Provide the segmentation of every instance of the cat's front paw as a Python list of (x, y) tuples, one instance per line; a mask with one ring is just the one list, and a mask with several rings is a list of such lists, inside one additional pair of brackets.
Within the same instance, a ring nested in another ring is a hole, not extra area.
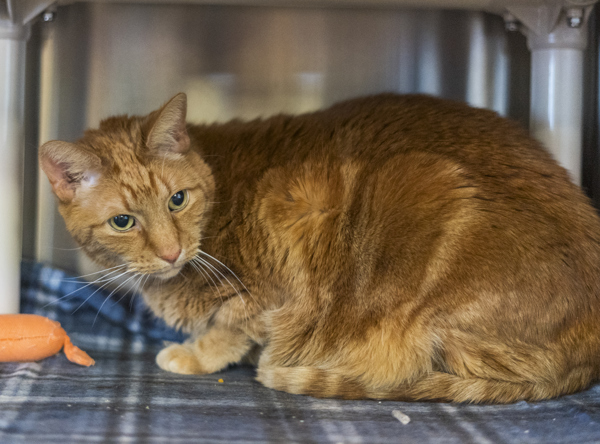
[(156, 358), (156, 362), (161, 369), (171, 372), (181, 374), (201, 374), (208, 373), (203, 368), (199, 361), (198, 357), (194, 354), (190, 347), (185, 344), (173, 344), (168, 346), (159, 352)]

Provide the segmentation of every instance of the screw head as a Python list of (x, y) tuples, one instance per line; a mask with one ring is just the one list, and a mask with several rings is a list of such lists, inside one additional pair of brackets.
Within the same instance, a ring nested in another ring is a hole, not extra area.
[(516, 21), (506, 21), (505, 24), (505, 30), (511, 32), (515, 32), (519, 30), (519, 22), (515, 20)]
[(520, 27), (520, 24), (517, 18), (513, 15), (508, 12), (504, 14), (503, 19), (504, 17), (505, 30), (509, 32), (514, 32), (519, 31)]
[(42, 20), (45, 22), (53, 22), (55, 19), (56, 13), (53, 11), (45, 11), (42, 15)]
[(578, 28), (583, 25), (584, 13), (583, 9), (577, 8), (569, 8), (566, 12), (566, 18), (568, 27), (573, 28)]
[(567, 20), (567, 25), (571, 28), (578, 28), (582, 26), (582, 19), (579, 17), (568, 17)]

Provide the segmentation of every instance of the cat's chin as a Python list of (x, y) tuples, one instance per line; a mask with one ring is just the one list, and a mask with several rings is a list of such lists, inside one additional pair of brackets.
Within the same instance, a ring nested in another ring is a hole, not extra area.
[(181, 271), (182, 267), (175, 267), (173, 268), (165, 271), (161, 271), (153, 273), (152, 272), (152, 276), (161, 280), (166, 280), (170, 279), (174, 277)]

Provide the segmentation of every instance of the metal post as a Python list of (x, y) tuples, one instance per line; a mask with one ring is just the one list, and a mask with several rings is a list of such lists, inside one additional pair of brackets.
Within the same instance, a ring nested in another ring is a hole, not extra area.
[(541, 35), (533, 34), (528, 37), (528, 44), (532, 52), (531, 67), (531, 107), (530, 128), (534, 135), (549, 149), (560, 164), (570, 171), (573, 181), (577, 184), (581, 184), (581, 175), (583, 104), (583, 74), (584, 52), (587, 42), (587, 30), (585, 25), (575, 28), (569, 28), (565, 20), (559, 20), (558, 26), (550, 33)]
[(523, 24), (531, 54), (531, 99), (530, 132), (545, 145), (559, 163), (569, 171), (573, 182), (581, 184), (583, 105), (583, 73), (584, 51), (587, 45), (587, 33), (586, 20), (592, 7), (593, 0), (586, 7), (571, 8), (556, 4), (533, 7), (509, 8), (511, 14)]
[(4, 194), (2, 217), (0, 217), (0, 314), (19, 312), (21, 247), (22, 225), (22, 160), (24, 148), (24, 89), (26, 42), (30, 28), (26, 25), (15, 25), (7, 21), (0, 21), (0, 160), (0, 188)]

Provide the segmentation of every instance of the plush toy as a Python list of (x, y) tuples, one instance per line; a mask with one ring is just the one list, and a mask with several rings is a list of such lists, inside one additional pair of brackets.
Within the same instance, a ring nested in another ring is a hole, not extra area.
[(64, 345), (64, 353), (69, 360), (80, 365), (89, 366), (94, 364), (94, 360), (86, 353), (72, 344), (65, 331), (59, 323), (42, 316), (27, 314), (18, 314), (16, 315), (0, 315), (0, 362), (25, 361), (37, 361), (56, 354)]

